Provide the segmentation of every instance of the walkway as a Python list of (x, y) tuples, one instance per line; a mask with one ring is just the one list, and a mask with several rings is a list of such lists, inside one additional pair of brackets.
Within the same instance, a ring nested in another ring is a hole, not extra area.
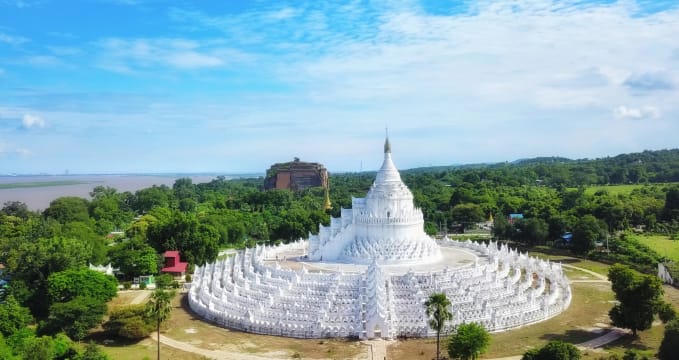
[(575, 266), (567, 264), (561, 264), (562, 267), (577, 270), (588, 274), (596, 278), (598, 280), (571, 280), (571, 282), (609, 282), (607, 277), (605, 276), (590, 270)]
[[(253, 355), (245, 353), (220, 350), (210, 350), (197, 347), (188, 343), (178, 341), (167, 337), (163, 335), (160, 335), (160, 342), (165, 345), (187, 352), (194, 353), (210, 359), (225, 360), (278, 360), (289, 359), (290, 355), (285, 355), (284, 357), (280, 357), (275, 354), (269, 353), (261, 356)], [(150, 337), (154, 340), (157, 340), (157, 332), (153, 332)]]
[(387, 340), (378, 339), (374, 340), (361, 341), (362, 343), (369, 346), (369, 353), (368, 360), (382, 360), (386, 359), (387, 351), (387, 347), (395, 342), (395, 340)]
[(139, 292), (139, 294), (135, 296), (131, 302), (130, 300), (130, 305), (140, 304), (146, 300), (152, 292), (149, 290), (135, 290), (135, 292)]

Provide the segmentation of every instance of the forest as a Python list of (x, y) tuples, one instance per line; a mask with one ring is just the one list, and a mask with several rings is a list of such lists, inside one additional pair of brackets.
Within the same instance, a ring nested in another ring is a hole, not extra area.
[[(162, 251), (180, 249), (183, 260), (197, 266), (214, 261), (222, 249), (292, 241), (318, 232), (318, 224), (328, 224), (331, 216), (339, 216), (340, 210), (351, 206), (351, 197), (364, 197), (373, 181), (375, 172), (331, 174), (329, 195), (333, 208), (324, 210), (325, 189), (313, 188), (298, 192), (286, 190), (262, 190), (263, 178), (228, 180), (221, 176), (208, 183), (194, 184), (187, 178), (178, 179), (173, 186), (155, 186), (133, 192), (121, 192), (109, 187), (95, 186), (89, 199), (66, 197), (56, 199), (42, 212), (29, 211), (24, 203), (6, 202), (0, 210), (0, 261), (4, 266), (4, 288), (0, 314), (0, 351), (6, 339), (16, 355), (18, 343), (36, 342), (43, 336), (53, 342), (66, 336), (77, 341), (103, 316), (102, 304), (115, 295), (115, 284), (85, 269), (88, 264), (111, 264), (120, 270), (119, 281), (127, 281), (137, 276), (158, 273)], [(413, 169), (402, 171), (402, 178), (414, 195), (416, 205), (423, 210), (426, 232), (432, 235), (466, 231), (492, 218), (494, 237), (524, 249), (540, 246), (561, 247), (576, 254), (611, 263), (622, 262), (649, 273), (663, 257), (628, 236), (631, 230), (662, 234), (677, 238), (679, 230), (679, 150), (659, 150), (592, 160), (571, 160), (560, 158), (538, 158), (507, 163)], [(36, 332), (22, 340), (14, 339), (16, 330), (30, 322), (36, 323)], [(80, 289), (76, 295), (65, 290), (72, 287)], [(509, 214), (521, 214), (523, 218), (509, 219)], [(561, 239), (568, 232), (572, 235), (568, 242)], [(96, 319), (87, 319), (85, 314), (98, 314)], [(9, 322), (13, 327), (3, 328)]]

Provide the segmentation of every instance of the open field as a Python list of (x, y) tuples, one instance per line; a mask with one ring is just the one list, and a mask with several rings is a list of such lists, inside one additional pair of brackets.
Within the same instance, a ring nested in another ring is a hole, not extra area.
[(629, 235), (633, 238), (648, 246), (659, 254), (668, 258), (676, 262), (679, 262), (679, 241), (675, 240), (670, 240), (668, 236), (658, 235)]
[[(607, 276), (608, 270), (610, 265), (594, 261), (579, 258), (575, 258), (567, 255), (550, 253), (538, 252), (530, 252), (529, 255), (542, 259), (547, 259), (551, 261), (575, 266), (589, 270), (605, 276)], [(554, 249), (547, 249), (550, 251), (554, 251)]]
[(592, 195), (599, 191), (605, 191), (612, 195), (616, 195), (620, 194), (627, 195), (631, 193), (634, 189), (641, 188), (647, 185), (631, 184), (632, 185), (609, 185), (591, 186), (587, 186), (585, 190), (585, 195)]

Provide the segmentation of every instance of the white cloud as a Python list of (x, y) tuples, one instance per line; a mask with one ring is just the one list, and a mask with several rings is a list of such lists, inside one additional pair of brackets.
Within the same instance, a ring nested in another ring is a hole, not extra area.
[(19, 36), (15, 36), (3, 33), (0, 32), (0, 43), (4, 43), (12, 45), (19, 45), (29, 41), (27, 38)]
[(267, 14), (266, 17), (272, 20), (280, 21), (281, 20), (286, 20), (294, 17), (297, 15), (297, 11), (293, 8), (289, 7), (286, 7), (279, 10), (273, 11)]
[(196, 69), (220, 67), (244, 57), (242, 52), (207, 41), (200, 42), (186, 39), (132, 39), (110, 38), (99, 42), (99, 46), (103, 49), (99, 63), (100, 67), (110, 70), (120, 72), (150, 71), (159, 70), (158, 66), (185, 69)]
[(29, 114), (24, 114), (22, 118), (22, 125), (24, 129), (44, 128), (46, 124), (45, 120), (41, 117), (37, 115)]
[(179, 52), (169, 55), (167, 59), (167, 63), (173, 66), (180, 68), (193, 68), (214, 67), (222, 65), (224, 62), (220, 59), (216, 57), (202, 54), (196, 52), (190, 51), (184, 52)]
[(33, 56), (26, 57), (26, 62), (30, 64), (35, 66), (46, 67), (50, 67), (59, 66), (63, 65), (62, 61), (58, 58), (54, 56), (48, 55), (37, 55)]
[(655, 119), (660, 117), (660, 112), (658, 108), (651, 106), (647, 106), (639, 108), (636, 108), (624, 106), (620, 106), (614, 109), (614, 113), (617, 118), (622, 119), (642, 120), (645, 119)]

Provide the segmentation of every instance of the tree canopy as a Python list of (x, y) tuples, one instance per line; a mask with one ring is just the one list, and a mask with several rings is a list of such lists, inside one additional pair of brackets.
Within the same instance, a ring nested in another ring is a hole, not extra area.
[(645, 330), (650, 328), (656, 313), (661, 309), (663, 289), (662, 284), (658, 277), (653, 275), (645, 275), (637, 273), (626, 265), (617, 264), (609, 268), (608, 277), (611, 282), (613, 291), (618, 302), (610, 311), (609, 315), (614, 325), (624, 328), (628, 328), (632, 330), (634, 336), (636, 336), (638, 330)]
[(448, 344), (448, 353), (451, 359), (472, 360), (478, 359), (479, 355), (485, 352), (490, 344), (491, 337), (487, 330), (482, 325), (475, 323), (466, 323), (458, 326), (454, 334), (450, 338)]

